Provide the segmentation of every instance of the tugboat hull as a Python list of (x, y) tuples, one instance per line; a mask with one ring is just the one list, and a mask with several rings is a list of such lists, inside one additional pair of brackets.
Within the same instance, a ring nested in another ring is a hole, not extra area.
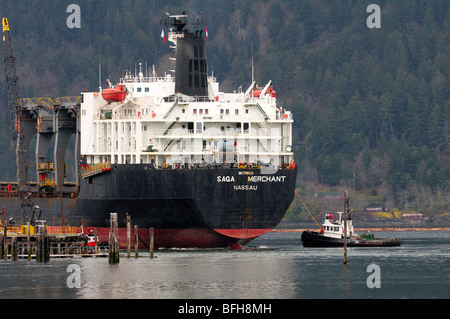
[[(324, 236), (318, 232), (308, 231), (304, 231), (301, 236), (302, 242), (304, 247), (344, 247), (344, 238), (333, 238)], [(388, 247), (399, 246), (401, 245), (401, 241), (395, 238), (375, 239), (361, 239), (352, 237), (347, 239), (347, 247)]]

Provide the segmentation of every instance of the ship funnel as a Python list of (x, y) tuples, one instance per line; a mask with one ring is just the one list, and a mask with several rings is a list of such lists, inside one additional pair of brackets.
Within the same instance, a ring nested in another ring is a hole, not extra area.
[[(168, 40), (175, 44), (175, 92), (191, 96), (208, 96), (207, 71), (207, 66), (205, 50), (205, 41), (202, 36), (203, 34), (203, 28), (206, 24), (202, 17), (194, 19), (194, 21), (188, 23), (188, 18), (184, 11), (182, 15), (170, 15), (166, 18), (161, 20), (161, 24), (169, 28)], [(186, 26), (191, 26), (197, 29), (191, 32)]]

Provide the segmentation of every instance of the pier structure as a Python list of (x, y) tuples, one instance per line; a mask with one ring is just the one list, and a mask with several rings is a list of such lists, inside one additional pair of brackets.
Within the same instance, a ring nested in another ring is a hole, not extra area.
[[(1, 193), (6, 188), (8, 197), (22, 197), (26, 207), (31, 201), (30, 197), (55, 197), (59, 195), (62, 199), (64, 192), (72, 197), (77, 196), (79, 187), (78, 165), (79, 153), (79, 134), (78, 111), (82, 101), (82, 96), (70, 97), (60, 97), (53, 99), (48, 97), (28, 98), (20, 98), (15, 56), (13, 49), (12, 40), (8, 18), (2, 18), (5, 73), (9, 112), (12, 118), (14, 139), (16, 146), (16, 182), (0, 182), (0, 189)], [(65, 156), (71, 135), (75, 135), (74, 158), (74, 182), (66, 183), (66, 163)], [(30, 171), (29, 154), (30, 146), (36, 134), (36, 151), (35, 156), (36, 182), (31, 181), (29, 175)], [(46, 158), (51, 147), (54, 140), (53, 159)]]
[[(77, 197), (79, 192), (79, 166), (77, 161), (80, 157), (78, 111), (82, 97), (76, 96), (74, 97), (59, 97), (54, 100), (48, 97), (34, 98), (24, 98), (17, 100), (21, 110), (21, 120), (20, 127), (22, 139), (22, 149), (16, 152), (25, 152), (24, 156), (18, 156), (17, 175), (17, 181), (0, 181), (0, 192), (2, 196), (29, 198), (38, 197)], [(28, 173), (33, 166), (27, 160), (31, 142), (36, 138), (35, 163), (35, 180), (30, 180)], [(66, 152), (71, 136), (74, 136), (73, 159), (66, 159)], [(73, 160), (73, 165), (69, 168), (68, 160)], [(70, 168), (73, 173), (70, 180), (68, 172)]]
[[(5, 216), (5, 208), (0, 213), (3, 217), (0, 221), (0, 260), (35, 259), (40, 262), (47, 261), (51, 258), (103, 257), (107, 257), (110, 263), (119, 263), (119, 248), (118, 225), (117, 213), (110, 213), (110, 225), (109, 242), (99, 242), (96, 228), (88, 234), (85, 234), (83, 227), (65, 226), (48, 226), (46, 220), (37, 220), (32, 224), (28, 221), (25, 225), (7, 224)], [(127, 258), (130, 258), (131, 246), (131, 229), (134, 229), (134, 238), (135, 258), (139, 257), (139, 248), (138, 225), (132, 226), (129, 216), (127, 216)], [(154, 259), (154, 229), (150, 227), (149, 232), (150, 236), (149, 257)]]
[[(36, 133), (36, 150), (35, 154), (36, 168), (36, 186), (34, 191), (39, 193), (40, 196), (48, 196), (65, 194), (77, 194), (79, 181), (78, 168), (76, 161), (79, 157), (79, 135), (77, 114), (81, 101), (81, 96), (73, 97), (59, 97), (54, 100), (48, 97), (19, 99), (19, 104), (22, 110), (28, 116), (24, 116), (30, 124), (27, 128), (25, 136), (28, 145)], [(75, 180), (70, 182), (66, 181), (66, 152), (69, 141), (72, 135), (75, 135), (75, 143), (73, 151), (73, 157), (75, 162), (73, 166)], [(53, 144), (53, 159), (49, 154), (49, 150)]]
[(107, 243), (98, 243), (97, 236), (93, 236), (93, 241), (88, 236), (79, 232), (79, 227), (63, 226), (47, 226), (45, 221), (39, 219), (33, 227), (28, 221), (27, 225), (3, 225), (0, 230), (0, 259), (8, 260), (27, 259), (35, 259), (41, 262), (47, 261), (51, 258), (101, 257), (106, 257), (108, 254), (108, 247)]

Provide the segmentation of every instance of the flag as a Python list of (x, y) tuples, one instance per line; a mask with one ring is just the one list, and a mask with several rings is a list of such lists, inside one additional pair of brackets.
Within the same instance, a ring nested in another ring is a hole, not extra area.
[(162, 30), (161, 37), (162, 37), (164, 42), (166, 41), (164, 33), (164, 30)]
[(206, 26), (206, 39), (208, 39), (208, 30)]

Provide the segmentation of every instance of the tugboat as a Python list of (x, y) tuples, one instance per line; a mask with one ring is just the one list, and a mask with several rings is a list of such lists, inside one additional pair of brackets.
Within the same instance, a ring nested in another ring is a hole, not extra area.
[[(334, 220), (332, 214), (326, 214), (320, 232), (307, 230), (302, 233), (301, 239), (304, 247), (344, 247), (344, 225), (343, 212), (337, 212), (338, 218)], [(374, 239), (376, 238), (373, 234), (365, 234), (359, 235), (354, 232), (353, 222), (350, 212), (347, 222), (347, 247), (386, 247), (399, 246), (401, 245), (401, 241), (395, 238)]]

